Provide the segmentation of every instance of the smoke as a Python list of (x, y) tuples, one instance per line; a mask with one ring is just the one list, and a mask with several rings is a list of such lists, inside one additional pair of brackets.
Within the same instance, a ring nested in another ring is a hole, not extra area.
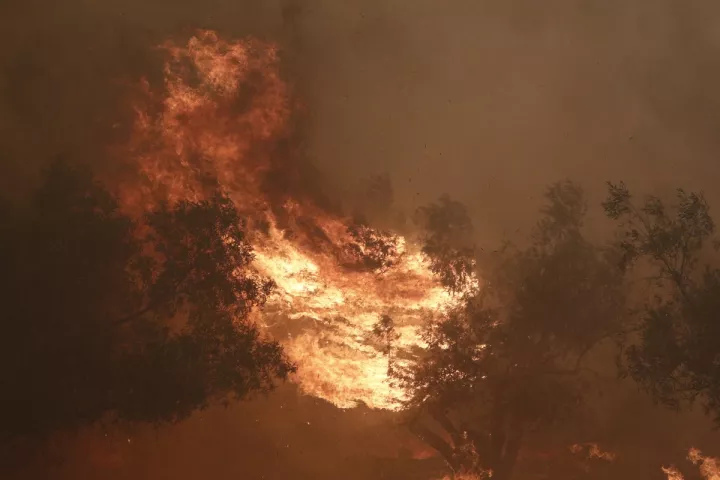
[(665, 0), (650, 4), (641, 0), (598, 2), (512, 0), (507, 2), (458, 0), (441, 4), (431, 0), (392, 2), (309, 2), (314, 6), (303, 20), (304, 48), (311, 66), (310, 102), (316, 114), (312, 143), (315, 156), (342, 181), (348, 182), (374, 171), (389, 170), (396, 184), (396, 199), (410, 209), (449, 191), (469, 206), (486, 242), (533, 220), (544, 184), (567, 177), (582, 182), (595, 202), (606, 179), (624, 179), (638, 190), (659, 191), (680, 184), (709, 190), (719, 167), (712, 159), (718, 146), (712, 118), (720, 97), (716, 89), (718, 40), (713, 20), (718, 18), (718, 6), (711, 1), (688, 2)]
[[(446, 192), (468, 205), (481, 245), (492, 244), (533, 222), (545, 184), (566, 177), (581, 182), (596, 205), (606, 179), (624, 180), (637, 191), (660, 192), (675, 186), (706, 190), (711, 203), (720, 205), (712, 190), (720, 169), (715, 157), (720, 141), (716, 134), (720, 76), (718, 22), (720, 6), (713, 0), (611, 0), (600, 2), (513, 0), (302, 0), (296, 14), (283, 16), (282, 0), (105, 0), (15, 0), (0, 7), (0, 155), (3, 187), (18, 187), (31, 180), (36, 169), (57, 154), (103, 167), (108, 147), (128, 141), (133, 113), (125, 99), (138, 78), (161, 79), (162, 63), (154, 46), (200, 28), (211, 28), (230, 38), (252, 35), (264, 40), (280, 40), (290, 80), (305, 104), (302, 146), (338, 192), (351, 192), (369, 175), (387, 171), (393, 183), (393, 202), (408, 212)], [(359, 469), (368, 456), (370, 440), (356, 448), (352, 443), (367, 413), (338, 424), (331, 406), (311, 413), (327, 427), (315, 437), (300, 429), (297, 410), (269, 429), (247, 430), (257, 416), (261, 425), (276, 417), (280, 404), (296, 397), (293, 390), (280, 392), (272, 405), (259, 402), (199, 418), (155, 440), (149, 432), (117, 478), (162, 476), (166, 465), (182, 458), (174, 478), (237, 478), (246, 462), (260, 478), (263, 464), (283, 459), (288, 469), (265, 471), (265, 478), (285, 479), (297, 465), (307, 478), (334, 478), (339, 470), (371, 475)], [(606, 435), (615, 448), (635, 443), (654, 474), (675, 448), (685, 448), (701, 434), (706, 445), (714, 444), (701, 419), (660, 413), (628, 387), (608, 401)], [(336, 437), (290, 458), (275, 443), (290, 431), (299, 442)], [(82, 465), (73, 465), (67, 478), (93, 477)], [(390, 438), (393, 427), (384, 423), (374, 438)], [(666, 446), (653, 445), (653, 439), (666, 439)], [(253, 449), (246, 437), (260, 438)], [(393, 449), (383, 444), (383, 455)]]
[(720, 167), (712, 159), (718, 143), (713, 127), (720, 94), (714, 86), (720, 74), (715, 60), (720, 41), (714, 29), (719, 7), (711, 0), (609, 1), (602, 4), (556, 0), (539, 4), (530, 0), (494, 1), (455, 0), (441, 5), (433, 0), (350, 1), (304, 0), (296, 14), (283, 19), (281, 1), (209, 0), (100, 2), (35, 0), (10, 4), (0, 44), (3, 67), (0, 152), (22, 171), (29, 157), (40, 159), (62, 152), (70, 156), (98, 157), (103, 145), (124, 136), (127, 119), (121, 95), (130, 80), (158, 71), (157, 55), (147, 47), (196, 28), (212, 28), (224, 35), (292, 39), (293, 81), (301, 88), (312, 120), (308, 141), (312, 155), (332, 180), (349, 190), (362, 177), (387, 169), (396, 184), (396, 201), (409, 209), (449, 191), (469, 205), (488, 241), (531, 220), (544, 184), (567, 176), (585, 183), (591, 193), (597, 193), (603, 180), (623, 178), (637, 189), (656, 190), (681, 184), (689, 188), (706, 188)]
[(56, 155), (63, 155), (74, 161), (82, 161), (97, 165), (106, 159), (108, 146), (125, 142), (129, 134), (133, 114), (127, 101), (129, 91), (143, 75), (152, 83), (162, 78), (162, 53), (153, 47), (169, 39), (184, 37), (190, 32), (209, 24), (240, 38), (250, 34), (262, 37), (275, 37), (280, 23), (277, 7), (263, 2), (241, 1), (177, 2), (161, 1), (95, 2), (80, 0), (58, 2), (32, 0), (27, 2), (11, 2), (3, 7), (0, 34), (0, 64), (3, 73), (0, 77), (0, 155), (12, 176), (4, 175), (4, 181), (11, 186), (16, 180), (31, 177), (38, 167)]

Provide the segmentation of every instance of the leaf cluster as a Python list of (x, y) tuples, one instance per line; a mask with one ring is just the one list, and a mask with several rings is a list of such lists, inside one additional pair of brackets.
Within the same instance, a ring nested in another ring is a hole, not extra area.
[(641, 321), (637, 328), (639, 338), (627, 348), (626, 357), (628, 373), (659, 401), (678, 409), (683, 403), (700, 399), (717, 422), (720, 417), (720, 345), (717, 341), (720, 330), (718, 315), (720, 311), (720, 273), (710, 245), (715, 228), (709, 206), (701, 193), (690, 193), (678, 188), (674, 202), (669, 203), (651, 195), (637, 203), (624, 183), (608, 185), (608, 197), (603, 206), (608, 217), (617, 221), (620, 227), (620, 246), (623, 252), (622, 264), (624, 268), (637, 267), (638, 271), (650, 271), (654, 292), (642, 311)]
[(224, 401), (268, 390), (295, 369), (276, 342), (263, 337), (247, 315), (252, 309), (263, 305), (274, 283), (251, 272), (252, 249), (245, 237), (244, 225), (232, 203), (221, 192), (204, 201), (164, 204), (139, 219), (124, 215), (114, 197), (94, 180), (90, 171), (58, 161), (47, 170), (32, 202), (24, 208), (1, 205), (0, 257), (6, 286), (0, 292), (4, 309), (0, 353), (2, 445), (46, 437), (54, 431), (80, 428), (104, 420), (159, 423), (177, 421), (217, 400)]

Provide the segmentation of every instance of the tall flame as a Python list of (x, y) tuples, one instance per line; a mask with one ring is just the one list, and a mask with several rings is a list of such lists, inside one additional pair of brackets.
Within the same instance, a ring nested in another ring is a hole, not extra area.
[[(354, 226), (344, 218), (323, 208), (302, 187), (302, 165), (287, 146), (293, 113), (290, 91), (281, 78), (276, 47), (256, 40), (225, 41), (212, 31), (200, 31), (184, 45), (169, 43), (163, 46), (167, 54), (163, 88), (151, 88), (146, 81), (141, 99), (135, 104), (136, 123), (127, 153), (140, 175), (119, 187), (125, 208), (145, 208), (158, 200), (200, 199), (218, 186), (225, 190), (248, 220), (249, 237), (255, 249), (255, 269), (276, 281), (278, 289), (258, 317), (260, 323), (283, 342), (287, 352), (300, 366), (295, 379), (304, 392), (325, 399), (344, 409), (362, 402), (373, 408), (396, 409), (406, 393), (389, 383), (387, 360), (369, 339), (369, 333), (382, 314), (392, 316), (404, 347), (421, 346), (418, 328), (424, 317), (441, 313), (458, 302), (434, 278), (418, 248), (400, 236), (381, 233), (368, 227)], [(467, 289), (477, 288), (477, 279), (471, 279)]]

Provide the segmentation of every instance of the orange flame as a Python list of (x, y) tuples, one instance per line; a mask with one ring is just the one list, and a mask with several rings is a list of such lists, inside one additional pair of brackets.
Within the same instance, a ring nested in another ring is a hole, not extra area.
[(720, 460), (716, 458), (704, 456), (701, 451), (695, 448), (690, 448), (687, 458), (695, 465), (699, 467), (701, 475), (707, 480), (720, 480)]
[[(703, 455), (701, 451), (695, 448), (691, 448), (688, 453), (687, 459), (694, 465), (698, 467), (702, 478), (706, 480), (720, 480), (720, 459)], [(680, 471), (674, 466), (668, 467), (661, 467), (661, 469), (666, 475), (668, 480), (684, 480), (684, 477)]]
[[(296, 173), (302, 168), (288, 152), (279, 147), (288, 139), (292, 114), (291, 93), (281, 78), (276, 47), (253, 39), (228, 43), (210, 31), (200, 31), (183, 46), (169, 43), (163, 47), (167, 53), (164, 89), (152, 88), (145, 82), (143, 98), (135, 105), (137, 116), (128, 154), (141, 176), (119, 187), (125, 208), (146, 208), (157, 200), (201, 199), (217, 186), (223, 189), (248, 218), (250, 239), (255, 249), (255, 269), (275, 280), (279, 288), (256, 318), (283, 341), (287, 352), (300, 366), (295, 379), (304, 392), (325, 399), (344, 409), (362, 402), (373, 408), (395, 409), (405, 393), (388, 382), (387, 359), (368, 342), (368, 334), (380, 315), (390, 315), (394, 320), (403, 346), (420, 346), (418, 327), (425, 315), (437, 315), (459, 301), (444, 290), (434, 278), (417, 248), (401, 237), (382, 234), (366, 227), (353, 236), (346, 219), (323, 210), (310, 196), (299, 192)], [(349, 268), (354, 257), (371, 255), (367, 247), (374, 242), (386, 242), (393, 261), (381, 267)], [(277, 187), (278, 175), (288, 181)], [(473, 278), (467, 289), (478, 288)], [(358, 234), (370, 242), (357, 242)]]
[(597, 443), (585, 443), (583, 444), (575, 444), (569, 447), (571, 453), (575, 454), (579, 454), (585, 452), (587, 459), (594, 458), (610, 462), (613, 462), (616, 458), (616, 454), (612, 452), (607, 451), (603, 451)]

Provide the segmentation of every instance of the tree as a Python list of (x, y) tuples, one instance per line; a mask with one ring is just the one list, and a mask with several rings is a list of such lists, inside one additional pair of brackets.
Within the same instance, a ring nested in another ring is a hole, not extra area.
[(637, 329), (638, 337), (627, 349), (626, 356), (628, 373), (660, 402), (676, 408), (687, 402), (701, 400), (716, 422), (720, 422), (720, 345), (717, 340), (720, 336), (720, 269), (716, 268), (716, 258), (709, 244), (715, 229), (704, 195), (677, 189), (675, 203), (667, 204), (657, 197), (650, 196), (637, 204), (625, 184), (608, 184), (609, 194), (603, 205), (608, 216), (620, 224), (620, 246), (624, 252), (622, 264), (623, 268), (635, 267), (638, 272), (650, 272), (652, 293), (645, 306)]
[(473, 237), (474, 233), (472, 223), (464, 205), (452, 199), (446, 195), (442, 195), (438, 202), (419, 208), (415, 219), (416, 223), (425, 233), (421, 239), (423, 244), (422, 251), (430, 262), (430, 269), (440, 280), (443, 286), (453, 293), (459, 293), (466, 284), (474, 269), (474, 250)]
[(22, 210), (3, 205), (0, 209), (2, 231), (1, 257), (6, 286), (0, 293), (4, 307), (0, 369), (3, 385), (0, 401), (1, 445), (19, 445), (41, 440), (54, 431), (76, 429), (105, 419), (159, 423), (178, 421), (217, 400), (224, 401), (268, 390), (295, 369), (276, 342), (263, 338), (255, 325), (247, 320), (247, 312), (262, 305), (273, 287), (272, 282), (251, 273), (252, 249), (245, 239), (242, 222), (233, 205), (222, 193), (204, 201), (162, 205), (137, 221), (122, 214), (115, 199), (93, 179), (89, 171), (58, 162), (49, 169), (30, 206)]
[[(432, 321), (424, 328), (423, 339), (428, 346), (409, 368), (394, 367), (396, 378), (412, 395), (407, 404), (410, 429), (443, 456), (454, 472), (487, 475), (503, 480), (511, 476), (523, 443), (533, 431), (576, 417), (587, 390), (587, 380), (593, 373), (583, 365), (586, 354), (603, 340), (613, 338), (621, 329), (624, 309), (623, 276), (616, 266), (616, 251), (591, 245), (582, 235), (581, 228), (586, 209), (581, 189), (569, 182), (550, 186), (546, 194), (547, 204), (526, 248), (507, 247), (493, 267), (483, 268), (484, 291), (438, 321)], [(468, 273), (457, 265), (472, 266), (467, 239), (470, 226), (461, 206), (445, 198), (441, 204), (422, 211), (428, 219), (424, 224), (439, 227), (428, 232), (425, 252), (447, 286), (457, 291), (458, 280)]]

